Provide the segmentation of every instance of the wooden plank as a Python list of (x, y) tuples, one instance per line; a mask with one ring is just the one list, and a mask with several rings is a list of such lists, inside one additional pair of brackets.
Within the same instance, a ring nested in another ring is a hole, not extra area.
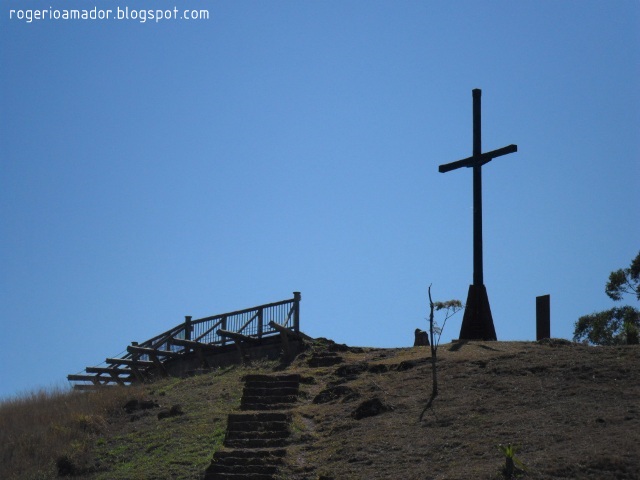
[(129, 353), (141, 355), (148, 355), (152, 357), (162, 356), (175, 358), (183, 356), (183, 352), (175, 352), (167, 350), (158, 350), (150, 348), (135, 346), (127, 346), (127, 350)]
[(278, 324), (273, 321), (269, 321), (269, 326), (279, 332), (280, 332), (280, 337), (282, 344), (286, 360), (292, 358), (292, 352), (289, 343), (289, 338), (288, 333), (286, 328)]
[(77, 374), (75, 375), (68, 375), (67, 377), (68, 381), (75, 382), (91, 382), (95, 385), (102, 385), (110, 383), (117, 383), (128, 382), (133, 381), (128, 378), (116, 379), (110, 376), (109, 377), (96, 375), (85, 375)]
[(88, 373), (99, 374), (105, 374), (114, 375), (112, 374), (121, 375), (132, 375), (132, 370), (128, 369), (106, 368), (104, 367), (88, 367), (84, 370)]
[(280, 333), (286, 335), (290, 337), (307, 340), (313, 340), (309, 336), (301, 332), (298, 332), (287, 328), (273, 321), (269, 321), (269, 326)]
[(171, 342), (177, 345), (184, 346), (188, 350), (193, 350), (196, 354), (201, 363), (202, 367), (209, 368), (210, 366), (204, 354), (205, 350), (214, 353), (220, 350), (220, 348), (213, 345), (190, 340), (177, 338), (173, 338)]
[(163, 363), (158, 357), (154, 355), (151, 357), (155, 365), (164, 377), (168, 377), (169, 376), (166, 368)]
[(178, 338), (174, 338), (169, 341), (173, 344), (190, 348), (195, 349), (199, 348), (205, 350), (209, 350), (214, 351), (219, 350), (219, 347), (211, 344), (203, 343), (195, 341), (182, 339)]
[(130, 377), (124, 378), (120, 378), (116, 379), (110, 376), (108, 377), (102, 377), (98, 375), (67, 375), (67, 379), (71, 382), (92, 382), (96, 385), (102, 385), (104, 381), (104, 383), (117, 382), (115, 383), (126, 382), (131, 382), (134, 380)]
[(73, 374), (67, 376), (68, 381), (88, 381), (95, 382), (101, 380), (110, 380), (110, 378), (106, 377), (101, 377), (94, 375), (89, 375)]
[(129, 359), (119, 358), (107, 358), (105, 362), (114, 365), (123, 365), (141, 367), (148, 367), (153, 366), (153, 362), (149, 361)]
[(127, 379), (121, 379), (117, 374), (113, 373), (111, 373), (111, 376), (114, 381), (119, 385), (121, 386), (125, 386), (125, 380), (129, 381), (128, 379), (131, 377), (127, 377)]
[(285, 327), (273, 321), (269, 321), (269, 326), (280, 333), (280, 334), (298, 338), (300, 338), (300, 335), (296, 332)]
[(495, 158), (508, 154), (517, 152), (517, 145), (513, 144), (481, 154), (477, 157), (473, 156), (457, 161), (439, 166), (439, 172), (444, 173), (463, 167), (471, 168), (471, 167), (484, 165)]
[(134, 377), (135, 377), (138, 382), (143, 383), (145, 382), (145, 377), (141, 371), (135, 365), (131, 365), (131, 369)]
[(259, 341), (259, 339), (241, 334), (220, 329), (216, 332), (220, 336), (232, 339), (236, 341), (255, 342)]

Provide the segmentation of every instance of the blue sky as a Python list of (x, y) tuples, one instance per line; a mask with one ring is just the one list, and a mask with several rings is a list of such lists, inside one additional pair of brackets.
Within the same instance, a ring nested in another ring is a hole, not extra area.
[[(10, 18), (9, 9), (49, 8), (49, 2), (2, 0), (0, 98), (0, 320), (4, 332), (0, 340), (1, 397), (65, 381), (66, 376), (122, 352), (131, 341), (143, 341), (183, 321), (292, 297), (292, 291), (302, 291), (301, 327), (308, 335), (328, 337), (351, 345), (393, 347), (412, 345), (414, 328), (426, 326), (428, 284), (432, 284), (434, 299), (464, 299), (472, 279), (472, 175), (468, 168), (440, 175), (437, 166), (472, 155), (471, 89), (482, 88), (484, 151), (515, 143), (520, 150), (484, 166), (484, 275), (499, 340), (535, 340), (535, 296), (551, 294), (552, 336), (570, 338), (577, 317), (612, 306), (603, 289), (610, 271), (628, 266), (639, 249), (638, 185), (640, 180), (640, 3), (633, 1), (292, 1), (64, 0), (54, 8), (208, 8), (208, 21), (22, 21)], [(447, 323), (442, 341), (458, 337), (462, 314)]]

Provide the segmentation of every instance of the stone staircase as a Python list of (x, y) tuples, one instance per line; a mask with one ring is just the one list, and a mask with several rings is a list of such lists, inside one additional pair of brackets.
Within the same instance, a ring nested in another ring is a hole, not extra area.
[(297, 402), (300, 380), (300, 375), (251, 375), (244, 377), (245, 385), (240, 409), (246, 413), (229, 414), (224, 444), (225, 449), (216, 452), (212, 462), (205, 474), (205, 480), (273, 480), (286, 454), (286, 446), (290, 432), (289, 427), (291, 416), (288, 410)]

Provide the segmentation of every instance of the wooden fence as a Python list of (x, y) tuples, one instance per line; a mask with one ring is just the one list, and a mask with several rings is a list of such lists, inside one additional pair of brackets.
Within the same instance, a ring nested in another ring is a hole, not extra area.
[(277, 302), (194, 320), (191, 316), (186, 316), (184, 322), (163, 333), (140, 343), (134, 342), (127, 349), (127, 353), (118, 358), (106, 358), (106, 367), (87, 367), (84, 374), (67, 375), (68, 380), (74, 383), (75, 388), (91, 388), (112, 383), (119, 384), (128, 384), (138, 381), (145, 381), (150, 371), (158, 371), (166, 374), (165, 361), (181, 357), (194, 352), (206, 363), (205, 354), (215, 353), (227, 345), (258, 342), (266, 337), (283, 333), (299, 334), (301, 292), (294, 292), (294, 298)]

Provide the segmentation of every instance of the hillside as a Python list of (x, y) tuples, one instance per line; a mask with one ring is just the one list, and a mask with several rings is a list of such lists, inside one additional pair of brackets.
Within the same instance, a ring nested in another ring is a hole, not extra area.
[[(227, 368), (184, 379), (168, 379), (148, 386), (120, 391), (112, 408), (75, 416), (84, 436), (58, 448), (55, 459), (41, 460), (37, 469), (1, 472), (5, 478), (51, 478), (62, 464), (74, 478), (99, 479), (197, 479), (202, 477), (216, 449), (222, 448), (228, 414), (239, 408), (244, 378), (248, 373), (297, 373), (303, 377), (302, 394), (292, 410), (292, 435), (279, 477), (289, 479), (498, 479), (505, 460), (496, 445), (510, 443), (520, 446), (517, 456), (527, 465), (526, 479), (640, 479), (640, 347), (591, 347), (555, 340), (542, 342), (473, 342), (442, 345), (438, 351), (440, 393), (421, 423), (418, 419), (431, 392), (431, 367), (425, 347), (397, 349), (351, 348), (319, 341), (285, 368), (272, 362)], [(359, 405), (376, 398), (383, 413), (358, 419), (353, 416)], [(6, 424), (7, 407), (0, 409), (0, 425)], [(8, 459), (6, 442), (0, 459)]]

